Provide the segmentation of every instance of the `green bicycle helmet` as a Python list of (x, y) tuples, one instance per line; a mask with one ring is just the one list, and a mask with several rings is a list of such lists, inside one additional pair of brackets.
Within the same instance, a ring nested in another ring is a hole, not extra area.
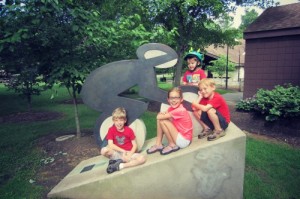
[(185, 56), (184, 58), (185, 62), (188, 58), (196, 57), (200, 62), (202, 62), (204, 58), (203, 54), (200, 53), (196, 51), (190, 51), (192, 52), (188, 52)]

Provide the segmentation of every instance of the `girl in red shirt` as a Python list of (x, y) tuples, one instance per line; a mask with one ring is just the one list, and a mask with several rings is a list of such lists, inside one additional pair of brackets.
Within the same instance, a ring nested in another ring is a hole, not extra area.
[[(165, 155), (186, 147), (191, 143), (193, 131), (193, 126), (191, 118), (187, 110), (182, 106), (183, 99), (183, 95), (181, 89), (177, 87), (175, 87), (168, 92), (168, 101), (170, 106), (166, 112), (162, 112), (158, 113), (157, 118), (157, 133), (156, 144), (146, 151), (149, 155), (158, 151), (163, 155)], [(162, 142), (164, 134), (168, 141), (168, 146), (163, 147)]]

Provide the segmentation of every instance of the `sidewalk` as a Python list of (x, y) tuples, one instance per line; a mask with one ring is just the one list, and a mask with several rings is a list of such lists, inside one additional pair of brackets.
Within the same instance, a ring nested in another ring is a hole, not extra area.
[(223, 95), (222, 95), (228, 103), (229, 102), (230, 102), (234, 104), (238, 102), (243, 99), (243, 92), (236, 92), (234, 93), (227, 93)]

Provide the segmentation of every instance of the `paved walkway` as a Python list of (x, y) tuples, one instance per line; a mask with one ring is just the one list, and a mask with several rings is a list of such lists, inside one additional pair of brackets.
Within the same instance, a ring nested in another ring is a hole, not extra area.
[(236, 92), (234, 93), (227, 93), (222, 95), (225, 99), (227, 102), (237, 103), (238, 102), (243, 99), (243, 92)]

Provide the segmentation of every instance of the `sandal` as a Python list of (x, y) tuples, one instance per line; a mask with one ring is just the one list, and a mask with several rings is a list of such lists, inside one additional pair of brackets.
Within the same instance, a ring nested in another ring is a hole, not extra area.
[(148, 153), (146, 154), (150, 154), (160, 151), (162, 151), (164, 147), (162, 146), (153, 145), (153, 147), (152, 145), (149, 149), (148, 148), (146, 152)]
[(201, 139), (213, 133), (213, 131), (209, 128), (207, 129), (203, 129), (203, 131), (198, 134), (198, 139)]
[(160, 151), (161, 156), (162, 155), (166, 155), (171, 153), (174, 152), (178, 151), (180, 148), (180, 146), (179, 148), (176, 144), (174, 147), (168, 146), (164, 147), (162, 151)]
[(221, 137), (225, 136), (226, 134), (224, 130), (220, 130), (222, 131), (214, 131), (213, 134), (209, 135), (207, 138), (208, 141), (212, 141), (220, 138)]

